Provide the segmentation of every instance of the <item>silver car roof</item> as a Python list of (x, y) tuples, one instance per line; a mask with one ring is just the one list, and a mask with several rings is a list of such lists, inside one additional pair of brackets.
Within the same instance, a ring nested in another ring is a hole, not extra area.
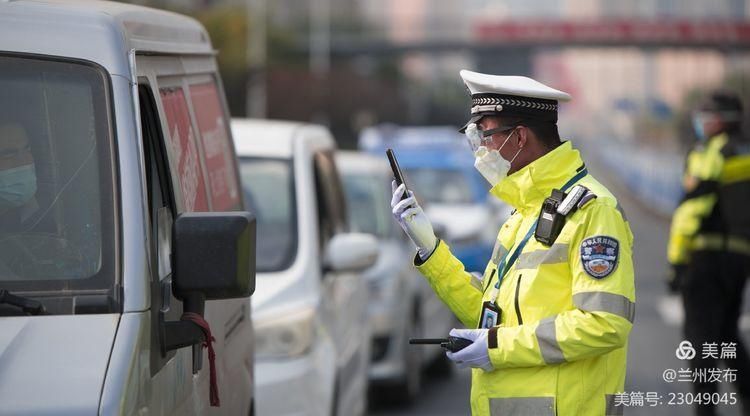
[(214, 54), (208, 35), (199, 22), (183, 15), (134, 5), (104, 1), (66, 0), (20, 0), (4, 2), (0, 1), (0, 53), (15, 52), (78, 59), (97, 63), (113, 74), (129, 75), (128, 55), (132, 49), (145, 53), (168, 54)]
[(253, 156), (283, 158), (289, 159), (294, 157), (295, 147), (300, 142), (314, 143), (317, 147), (335, 149), (335, 142), (328, 129), (320, 125), (291, 121), (233, 118), (231, 121), (231, 125), (237, 156), (242, 157), (249, 157)]

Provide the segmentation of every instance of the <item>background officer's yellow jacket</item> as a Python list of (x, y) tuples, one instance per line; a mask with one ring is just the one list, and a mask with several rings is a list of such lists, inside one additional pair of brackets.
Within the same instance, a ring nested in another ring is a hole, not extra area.
[[(635, 298), (631, 232), (614, 196), (588, 174), (578, 182), (598, 195), (569, 216), (565, 226), (554, 244), (548, 247), (531, 238), (514, 264), (502, 281), (497, 302), (502, 311), (500, 325), (489, 332), (489, 356), (496, 370), (489, 372), (474, 368), (472, 378), (471, 408), (474, 415), (526, 414), (543, 415), (590, 415), (621, 414), (622, 408), (614, 406), (614, 393), (624, 391), (627, 339), (632, 326)], [(481, 280), (466, 272), (461, 262), (450, 253), (448, 245), (441, 241), (434, 253), (418, 267), (441, 298), (467, 327), (477, 328), (483, 301), (488, 299), (497, 278), (497, 265), (523, 238), (538, 216), (543, 200), (550, 195), (552, 189), (561, 187), (584, 167), (579, 153), (567, 142), (510, 176), (492, 189), (491, 193), (514, 206), (517, 210), (501, 228), (494, 254)], [(594, 264), (582, 259), (593, 251), (610, 254), (612, 261)]]
[(732, 137), (726, 134), (721, 134), (711, 138), (707, 143), (698, 146), (690, 152), (687, 159), (683, 183), (685, 194), (673, 216), (667, 253), (669, 262), (675, 266), (689, 263), (691, 252), (695, 250), (725, 250), (750, 256), (750, 209), (747, 205), (750, 200), (750, 156), (747, 149), (742, 150), (741, 137)]

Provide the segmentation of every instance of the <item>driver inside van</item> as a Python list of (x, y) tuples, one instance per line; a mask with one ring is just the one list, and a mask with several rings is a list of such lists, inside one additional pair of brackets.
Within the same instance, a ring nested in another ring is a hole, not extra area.
[(22, 231), (25, 222), (38, 208), (35, 197), (37, 189), (36, 173), (33, 156), (31, 152), (30, 143), (25, 129), (19, 123), (10, 123), (0, 124), (0, 234)]

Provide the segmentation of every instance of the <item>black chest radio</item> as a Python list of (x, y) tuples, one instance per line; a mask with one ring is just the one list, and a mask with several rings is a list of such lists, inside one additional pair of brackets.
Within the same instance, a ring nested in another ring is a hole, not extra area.
[(554, 189), (549, 197), (544, 200), (538, 219), (535, 231), (535, 239), (546, 246), (551, 246), (559, 235), (565, 225), (566, 217), (592, 199), (597, 197), (585, 187), (580, 185), (575, 185), (568, 194), (558, 189)]

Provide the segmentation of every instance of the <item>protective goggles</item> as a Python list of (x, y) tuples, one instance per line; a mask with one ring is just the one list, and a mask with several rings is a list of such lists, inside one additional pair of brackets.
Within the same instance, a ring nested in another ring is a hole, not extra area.
[(476, 123), (472, 123), (466, 126), (465, 135), (473, 153), (476, 152), (480, 147), (484, 146), (486, 147), (492, 141), (492, 137), (494, 134), (511, 131), (518, 126), (501, 127), (485, 130), (482, 129), (481, 125)]

